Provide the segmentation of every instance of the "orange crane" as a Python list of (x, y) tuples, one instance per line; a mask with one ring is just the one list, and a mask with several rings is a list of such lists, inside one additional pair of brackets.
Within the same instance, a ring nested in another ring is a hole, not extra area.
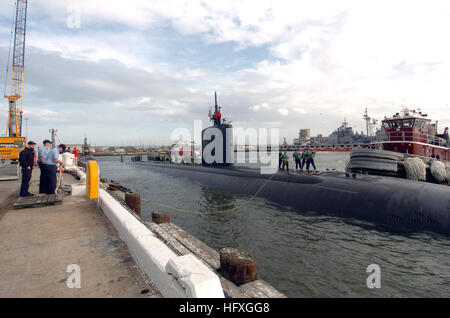
[(6, 72), (6, 77), (11, 72), (10, 89), (9, 95), (6, 94), (7, 88), (5, 84), (5, 96), (8, 100), (8, 117), (5, 137), (0, 137), (0, 160), (10, 159), (12, 162), (17, 161), (19, 153), (25, 146), (26, 138), (22, 136), (23, 92), (24, 67), (25, 51), (26, 22), (27, 16), (27, 4), (28, 0), (17, 0), (15, 8), (14, 39), (13, 55), (11, 64), (8, 56), (8, 64)]

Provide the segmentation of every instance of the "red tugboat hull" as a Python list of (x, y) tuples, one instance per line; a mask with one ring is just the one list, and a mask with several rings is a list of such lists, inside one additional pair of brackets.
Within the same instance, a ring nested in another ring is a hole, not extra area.
[(446, 161), (450, 161), (450, 149), (446, 147), (435, 146), (423, 143), (409, 142), (382, 142), (382, 149), (384, 150), (402, 153), (415, 155), (420, 156), (434, 158)]

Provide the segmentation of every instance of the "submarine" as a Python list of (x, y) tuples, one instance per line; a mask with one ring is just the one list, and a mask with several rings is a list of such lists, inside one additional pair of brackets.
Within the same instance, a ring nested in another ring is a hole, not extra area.
[[(450, 188), (441, 185), (385, 176), (358, 174), (351, 177), (344, 172), (327, 171), (319, 175), (299, 174), (290, 174), (279, 171), (271, 175), (260, 173), (259, 169), (238, 167), (226, 161), (234, 151), (233, 145), (226, 141), (228, 136), (224, 136), (219, 161), (209, 162), (202, 161), (202, 165), (185, 164), (181, 165), (164, 162), (149, 161), (138, 163), (152, 170), (180, 178), (188, 179), (192, 182), (217, 188), (238, 195), (251, 196), (256, 195), (281, 206), (307, 212), (369, 222), (384, 229), (405, 232), (433, 232), (450, 236)], [(202, 151), (207, 148), (213, 139), (203, 138), (209, 136), (208, 129), (218, 129), (225, 134), (231, 133), (231, 123), (221, 123), (220, 117), (216, 115), (212, 118), (214, 125), (202, 131)], [(215, 114), (219, 114), (220, 110), (217, 105), (217, 95), (216, 97)]]

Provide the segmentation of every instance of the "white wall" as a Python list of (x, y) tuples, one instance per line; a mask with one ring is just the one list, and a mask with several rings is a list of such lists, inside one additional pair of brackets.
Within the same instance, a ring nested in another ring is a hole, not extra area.
[(218, 276), (193, 255), (178, 256), (167, 246), (160, 240), (139, 220), (134, 216), (118, 202), (105, 190), (99, 189), (99, 206), (112, 223), (118, 232), (121, 238), (127, 245), (130, 252), (134, 257), (141, 268), (149, 277), (161, 294), (165, 297), (206, 297), (223, 298), (224, 294)]

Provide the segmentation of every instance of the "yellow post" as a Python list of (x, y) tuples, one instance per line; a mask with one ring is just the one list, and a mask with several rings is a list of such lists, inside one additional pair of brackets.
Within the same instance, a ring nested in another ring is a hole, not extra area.
[(98, 165), (96, 161), (91, 160), (87, 162), (86, 169), (86, 195), (87, 195), (89, 199), (93, 199), (98, 198), (99, 190), (99, 169)]

